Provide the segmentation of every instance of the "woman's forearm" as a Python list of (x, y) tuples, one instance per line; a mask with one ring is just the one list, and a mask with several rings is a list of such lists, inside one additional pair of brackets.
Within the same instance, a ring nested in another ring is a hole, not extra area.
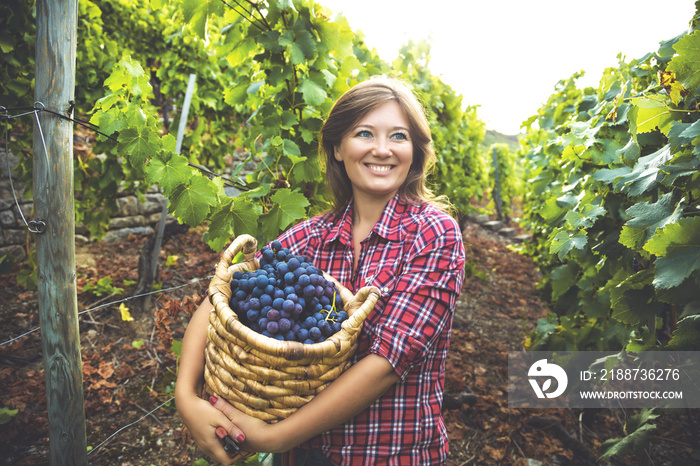
[(200, 305), (190, 321), (182, 341), (181, 355), (176, 385), (176, 398), (179, 393), (188, 395), (193, 393), (198, 394), (201, 390), (204, 379), (205, 349), (207, 341), (207, 331), (209, 320), (209, 316), (212, 306), (207, 298)]
[(269, 445), (276, 451), (286, 451), (304, 442), (345, 422), (361, 412), (384, 394), (399, 378), (391, 365), (385, 358), (375, 355), (368, 355), (350, 368), (308, 403), (288, 418), (276, 424), (269, 425), (268, 439)]

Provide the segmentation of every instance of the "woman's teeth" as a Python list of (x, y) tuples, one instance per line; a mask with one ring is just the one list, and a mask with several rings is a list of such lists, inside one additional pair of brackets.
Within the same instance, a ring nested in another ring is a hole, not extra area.
[(368, 169), (369, 168), (374, 171), (385, 172), (391, 170), (391, 166), (387, 165), (368, 165)]

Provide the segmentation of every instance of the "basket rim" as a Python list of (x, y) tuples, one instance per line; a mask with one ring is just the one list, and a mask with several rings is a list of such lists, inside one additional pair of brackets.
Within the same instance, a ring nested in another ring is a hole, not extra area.
[[(360, 289), (355, 295), (331, 276), (323, 271), (323, 276), (334, 283), (344, 298), (344, 308), (348, 310), (348, 317), (340, 330), (323, 341), (314, 343), (306, 343), (295, 341), (284, 341), (269, 337), (254, 331), (242, 323), (237, 314), (229, 307), (230, 281), (234, 272), (242, 269), (255, 270), (260, 268), (259, 262), (255, 257), (257, 249), (257, 240), (249, 234), (237, 236), (222, 253), (209, 288), (209, 299), (218, 313), (230, 315), (222, 323), (229, 332), (237, 335), (248, 344), (255, 347), (262, 347), (276, 354), (294, 355), (323, 358), (325, 354), (340, 349), (342, 339), (361, 330), (362, 324), (373, 308), (381, 294), (377, 287), (367, 286)], [(235, 264), (231, 263), (241, 250), (244, 255), (244, 261)], [(228, 289), (229, 295), (225, 295)], [(347, 300), (348, 295), (352, 298)]]

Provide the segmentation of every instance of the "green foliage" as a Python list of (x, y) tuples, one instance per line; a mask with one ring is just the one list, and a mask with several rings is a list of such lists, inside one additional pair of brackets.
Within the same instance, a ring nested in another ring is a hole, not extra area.
[(0, 408), (0, 425), (2, 425), (10, 422), (13, 418), (19, 411), (18, 409), (10, 409), (9, 407), (3, 406), (1, 407)]
[(96, 296), (100, 297), (104, 295), (110, 296), (122, 294), (124, 290), (121, 288), (114, 286), (110, 277), (104, 277), (94, 282), (90, 282), (86, 284), (83, 288), (83, 292), (90, 292)]
[(521, 155), (525, 157), (530, 189), (525, 198), (526, 225), (534, 234), (535, 241), (528, 249), (544, 273), (541, 289), (550, 300), (553, 313), (531, 334), (527, 343), (532, 349), (611, 350), (621, 349), (640, 350), (669, 345), (675, 349), (690, 349), (700, 336), (695, 318), (700, 312), (696, 301), (700, 291), (700, 218), (699, 214), (700, 184), (700, 114), (698, 110), (697, 64), (700, 59), (700, 32), (694, 31), (663, 43), (657, 52), (627, 63), (620, 58), (619, 67), (605, 70), (598, 88), (577, 89), (576, 82), (580, 74), (559, 82), (547, 103), (526, 124), (527, 133), (521, 138)]
[[(318, 158), (317, 134), (335, 98), (357, 82), (375, 74), (398, 74), (411, 81), (427, 105), (439, 161), (431, 182), (452, 201), (460, 212), (468, 212), (471, 197), (481, 197), (488, 169), (477, 149), (485, 131), (472, 106), (463, 111), (460, 97), (428, 71), (429, 46), (408, 44), (393, 69), (365, 46), (361, 34), (352, 31), (343, 17), (331, 18), (328, 9), (311, 1), (265, 1), (247, 4), (247, 12), (235, 3), (182, 1), (173, 3), (145, 0), (80, 0), (76, 79), (76, 116), (89, 115), (89, 120), (107, 137), (98, 134), (90, 152), (75, 156), (76, 221), (98, 238), (104, 234), (110, 217), (117, 212), (116, 191), (142, 194), (156, 183), (170, 201), (170, 210), (180, 221), (194, 226), (207, 221), (210, 227), (204, 238), (212, 248), (220, 251), (233, 236), (248, 232), (264, 243), (295, 222), (326, 209), (330, 205)], [(2, 83), (3, 105), (26, 105), (34, 71), (33, 58), (34, 8), (32, 2), (0, 7), (10, 20), (0, 34)], [(197, 77), (181, 151), (177, 152), (173, 135), (190, 73)], [(234, 168), (229, 180), (211, 179), (192, 168), (194, 164), (220, 173), (237, 153), (250, 154), (245, 161)], [(24, 157), (19, 168), (26, 186), (26, 196), (31, 195), (31, 157)], [(26, 126), (24, 139), (13, 144), (13, 153), (31, 145), (31, 131)], [(240, 175), (244, 164), (253, 161), (258, 167), (252, 174)], [(227, 194), (229, 186), (240, 190), (234, 199)]]
[[(489, 165), (489, 178), (491, 185), (491, 190), (495, 189), (496, 171), (497, 166), (498, 172), (498, 179), (500, 196), (504, 215), (508, 216), (512, 215), (514, 202), (519, 201), (523, 194), (524, 187), (523, 178), (524, 174), (521, 166), (518, 162), (517, 151), (512, 151), (508, 145), (503, 143), (498, 143), (490, 146), (485, 157), (492, 162)], [(497, 165), (493, 164), (494, 151)]]
[(642, 409), (627, 418), (625, 429), (626, 436), (621, 438), (606, 440), (601, 446), (602, 454), (600, 459), (608, 459), (614, 456), (623, 457), (631, 453), (638, 453), (648, 446), (654, 436), (654, 432), (656, 425), (651, 422), (660, 416), (652, 409)]
[[(186, 138), (189, 154), (175, 154), (173, 138), (161, 135), (148, 77), (138, 62), (124, 55), (105, 82), (108, 94), (96, 102), (91, 122), (118, 141), (117, 152), (128, 160), (126, 179), (157, 183), (169, 199), (169, 210), (182, 222), (192, 225), (208, 222), (210, 227), (204, 238), (216, 251), (222, 249), (231, 237), (249, 232), (265, 243), (291, 225), (330, 206), (318, 157), (317, 134), (335, 98), (355, 83), (373, 74), (394, 72), (412, 82), (426, 103), (434, 132), (435, 146), (440, 160), (433, 180), (461, 211), (468, 211), (470, 198), (481, 195), (484, 185), (484, 164), (477, 149), (485, 131), (473, 108), (461, 110), (461, 98), (427, 71), (427, 46), (407, 45), (402, 51), (405, 59), (397, 62), (395, 71), (376, 56), (349, 27), (343, 17), (331, 21), (325, 8), (310, 1), (284, 2), (270, 1), (251, 5), (249, 14), (229, 5), (222, 11), (208, 3), (184, 2), (181, 11), (187, 26), (167, 40), (189, 51), (193, 45), (200, 46), (198, 67), (186, 60), (172, 62), (182, 75), (187, 65), (199, 75), (208, 67), (215, 92), (205, 100), (199, 87), (192, 105), (211, 106), (214, 110), (204, 123), (204, 112)], [(211, 180), (190, 167), (192, 163), (222, 168), (232, 146), (251, 154), (246, 161), (256, 161), (257, 169), (243, 178), (240, 165), (233, 170), (232, 183), (242, 191), (235, 199), (227, 196), (222, 179)], [(159, 66), (160, 92), (170, 92), (171, 83), (182, 84), (170, 74), (171, 67)], [(223, 131), (224, 126), (235, 129), (234, 133)], [(227, 136), (216, 141), (219, 134)]]

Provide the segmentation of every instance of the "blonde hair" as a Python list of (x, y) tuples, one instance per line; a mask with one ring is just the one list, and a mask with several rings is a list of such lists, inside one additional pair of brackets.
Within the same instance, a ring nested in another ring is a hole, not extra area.
[(352, 185), (343, 163), (335, 159), (333, 152), (357, 121), (376, 108), (390, 101), (397, 102), (407, 117), (411, 138), (413, 142), (413, 161), (406, 179), (398, 191), (402, 200), (414, 205), (429, 203), (446, 212), (450, 212), (452, 208), (445, 196), (436, 196), (426, 185), (426, 178), (435, 164), (436, 158), (433, 148), (431, 134), (424, 107), (408, 85), (398, 78), (381, 76), (371, 78), (356, 85), (343, 94), (334, 104), (321, 130), (320, 143), (320, 159), (325, 162), (327, 185), (333, 195), (332, 211), (337, 214), (342, 213), (352, 198)]

